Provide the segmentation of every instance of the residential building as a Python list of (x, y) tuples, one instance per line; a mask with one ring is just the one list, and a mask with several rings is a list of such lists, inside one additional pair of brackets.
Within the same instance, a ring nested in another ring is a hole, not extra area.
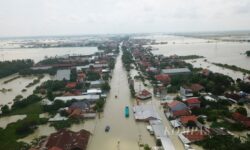
[(78, 132), (74, 132), (66, 129), (63, 129), (59, 131), (50, 135), (45, 143), (45, 149), (52, 150), (52, 149), (63, 150), (75, 150), (73, 149), (82, 150), (86, 150), (89, 139), (89, 138), (91, 134), (90, 132), (83, 129)]
[(163, 74), (167, 74), (171, 76), (178, 75), (187, 75), (191, 73), (191, 71), (187, 68), (174, 68), (172, 69), (162, 69), (161, 72)]

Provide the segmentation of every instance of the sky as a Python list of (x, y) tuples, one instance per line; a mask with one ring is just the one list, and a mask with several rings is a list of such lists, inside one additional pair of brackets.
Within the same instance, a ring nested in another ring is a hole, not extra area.
[(107, 34), (130, 33), (170, 32), (188, 32), (211, 31), (238, 30), (250, 30), (250, 0), (0, 0), (0, 37), (13, 36), (34, 36), (57, 35), (70, 35), (93, 34)]

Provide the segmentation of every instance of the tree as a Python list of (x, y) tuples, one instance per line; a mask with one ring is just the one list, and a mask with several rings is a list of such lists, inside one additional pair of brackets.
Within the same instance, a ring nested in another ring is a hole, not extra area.
[(108, 82), (104, 82), (106, 83), (102, 84), (101, 89), (104, 91), (109, 91), (110, 90), (110, 86)]
[(3, 114), (7, 114), (11, 111), (10, 110), (8, 105), (4, 105), (1, 109), (1, 110)]
[(151, 150), (151, 149), (148, 144), (145, 144), (144, 146), (144, 150)]
[(237, 112), (245, 116), (247, 116), (247, 112), (246, 108), (242, 107), (240, 107), (236, 109), (236, 113)]
[(54, 96), (51, 90), (48, 90), (47, 93), (47, 98), (51, 101), (53, 101), (54, 100)]
[(186, 125), (188, 127), (193, 128), (191, 127), (196, 127), (196, 123), (194, 121), (190, 120), (189, 120)]

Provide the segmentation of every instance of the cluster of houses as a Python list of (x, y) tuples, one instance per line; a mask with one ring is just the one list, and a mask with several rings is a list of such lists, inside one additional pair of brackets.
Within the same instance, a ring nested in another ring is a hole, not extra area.
[[(179, 99), (175, 100), (176, 98), (166, 95), (160, 96), (162, 101), (161, 103), (163, 106), (165, 114), (173, 128), (189, 128), (194, 127), (199, 130), (192, 131), (188, 130), (181, 132), (178, 136), (183, 143), (186, 149), (190, 148), (189, 144), (194, 142), (203, 140), (208, 137), (215, 135), (230, 135), (232, 133), (223, 128), (212, 128), (205, 124), (203, 124), (198, 120), (206, 120), (208, 116), (202, 115), (197, 116), (191, 112), (196, 109), (205, 109), (201, 107), (201, 100), (198, 96), (202, 96), (206, 101), (215, 102), (222, 100), (230, 102), (231, 104), (246, 103), (250, 103), (250, 98), (249, 94), (243, 92), (233, 93), (226, 93), (221, 96), (214, 95), (210, 93), (207, 93), (205, 87), (198, 83), (187, 84), (189, 85), (184, 84), (180, 86), (178, 95)], [(150, 52), (150, 48), (145, 48), (140, 46), (140, 43), (131, 47), (133, 56), (135, 60), (135, 64), (138, 69), (142, 72), (144, 77), (153, 81), (154, 93), (156, 97), (166, 91), (166, 87), (170, 86), (171, 78), (179, 75), (183, 76), (189, 75), (192, 73), (187, 64), (180, 59), (175, 55), (167, 57), (161, 56), (155, 56)], [(134, 107), (134, 111), (135, 119), (139, 121), (147, 121), (151, 124), (148, 128), (152, 134), (156, 134), (157, 140), (162, 138), (157, 138), (160, 134), (164, 133), (163, 130), (158, 134), (161, 129), (155, 129), (156, 126), (162, 126), (161, 120), (154, 109), (152, 105), (139, 105)], [(236, 123), (237, 122), (243, 124), (246, 128), (250, 128), (250, 118), (239, 113), (235, 111), (230, 119), (232, 122)], [(136, 98), (143, 100), (151, 98), (152, 94), (144, 89), (136, 93)], [(210, 75), (211, 71), (207, 69), (200, 70), (200, 74), (206, 77)], [(165, 141), (161, 140), (162, 143), (168, 143)], [(167, 148), (171, 150), (171, 145)]]
[(57, 132), (52, 134), (41, 141), (37, 147), (29, 149), (32, 150), (86, 150), (87, 148), (88, 142), (91, 135), (91, 133), (90, 132), (83, 129), (77, 132), (74, 132), (67, 129), (62, 129)]
[[(61, 121), (66, 120), (72, 117), (81, 119), (96, 118), (96, 112), (95, 107), (97, 102), (101, 99), (106, 99), (109, 90), (102, 89), (104, 84), (109, 84), (109, 79), (111, 75), (113, 67), (110, 63), (112, 59), (114, 62), (118, 54), (116, 53), (108, 53), (104, 51), (99, 51), (94, 55), (82, 56), (78, 56), (70, 57), (62, 59), (63, 61), (62, 65), (57, 70), (54, 80), (64, 81), (65, 85), (65, 91), (55, 91), (54, 95), (56, 95), (52, 101), (46, 98), (41, 101), (41, 105), (48, 106), (54, 105), (56, 101), (60, 101), (66, 103), (70, 102), (70, 106), (64, 108), (60, 108), (55, 116), (49, 118), (49, 122)], [(34, 150), (38, 149), (59, 150), (70, 150), (74, 149), (81, 150), (86, 150), (89, 138), (91, 135), (91, 133), (85, 130), (81, 130), (78, 132), (74, 132), (67, 129), (62, 129), (57, 132), (52, 134), (41, 141)], [(55, 64), (51, 66), (38, 66), (40, 69), (44, 67), (44, 69), (55, 66)], [(61, 116), (60, 112), (62, 110), (68, 114), (67, 116)], [(75, 76), (72, 82), (72, 70), (75, 71), (73, 74)], [(80, 88), (77, 86), (82, 85)], [(37, 67), (32, 69), (38, 69)], [(78, 65), (83, 64), (85, 65)]]

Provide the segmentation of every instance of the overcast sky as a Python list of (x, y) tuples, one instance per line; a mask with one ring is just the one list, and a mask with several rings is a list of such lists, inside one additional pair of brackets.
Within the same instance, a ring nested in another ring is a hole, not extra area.
[(0, 0), (0, 36), (25, 36), (48, 35), (88, 34), (123, 33), (157, 32), (172, 32), (195, 31), (207, 31), (238, 30), (245, 30), (250, 29), (250, 0)]

